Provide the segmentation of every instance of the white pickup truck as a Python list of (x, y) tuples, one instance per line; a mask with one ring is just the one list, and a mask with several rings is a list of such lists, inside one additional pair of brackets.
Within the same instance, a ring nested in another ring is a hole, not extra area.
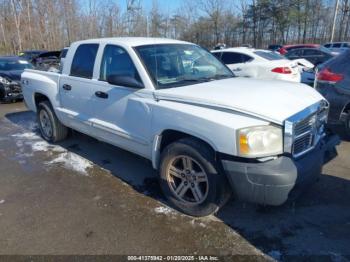
[(333, 150), (338, 141), (336, 137), (325, 132), (328, 109), (328, 104), (320, 94), (306, 85), (293, 83), (236, 78), (230, 70), (209, 52), (194, 44), (175, 40), (148, 38), (110, 38), (75, 42), (70, 47), (61, 73), (44, 72), (26, 69), (21, 80), (25, 101), (28, 108), (37, 113), (41, 134), (46, 141), (57, 142), (66, 138), (69, 127), (147, 158), (152, 162), (154, 168), (159, 170), (161, 188), (172, 206), (189, 215), (204, 216), (215, 212), (226, 202), (232, 191), (238, 199), (266, 205), (279, 205), (285, 202), (293, 189), (315, 180), (320, 174), (328, 151)]

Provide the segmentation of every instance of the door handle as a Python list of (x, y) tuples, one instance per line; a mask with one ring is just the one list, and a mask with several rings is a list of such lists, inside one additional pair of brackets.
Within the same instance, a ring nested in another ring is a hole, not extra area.
[(108, 98), (108, 94), (104, 92), (101, 91), (97, 91), (96, 90), (95, 95), (100, 98), (107, 99)]
[(70, 91), (72, 88), (72, 86), (67, 84), (65, 84), (61, 87), (65, 90)]

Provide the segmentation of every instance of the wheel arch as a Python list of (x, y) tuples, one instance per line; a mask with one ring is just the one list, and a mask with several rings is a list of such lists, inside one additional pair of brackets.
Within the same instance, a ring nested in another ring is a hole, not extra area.
[(350, 101), (348, 101), (348, 102), (344, 107), (342, 111), (344, 113), (350, 114)]
[(162, 151), (166, 148), (166, 146), (180, 139), (185, 138), (192, 138), (197, 140), (203, 143), (209, 147), (212, 151), (216, 159), (216, 154), (217, 150), (214, 144), (206, 139), (201, 137), (201, 136), (194, 134), (190, 133), (192, 132), (181, 131), (174, 129), (165, 129), (159, 134), (155, 136), (153, 144), (152, 153), (152, 164), (153, 168), (157, 170), (159, 169), (160, 159), (160, 155)]
[(33, 99), (36, 111), (38, 110), (38, 106), (40, 102), (47, 101), (52, 105), (52, 103), (47, 95), (44, 94), (40, 92), (35, 92), (33, 95)]

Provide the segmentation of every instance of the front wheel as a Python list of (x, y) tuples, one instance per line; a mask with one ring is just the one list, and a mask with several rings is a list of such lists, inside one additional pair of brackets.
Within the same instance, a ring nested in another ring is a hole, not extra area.
[(168, 145), (163, 151), (161, 157), (160, 178), (161, 176), (161, 187), (166, 197), (173, 206), (184, 213), (189, 215), (198, 217), (210, 215), (216, 212), (229, 199), (228, 195), (231, 191), (227, 189), (227, 183), (226, 178), (223, 174), (219, 174), (214, 155), (208, 146), (200, 141), (190, 138), (185, 138)]
[(68, 128), (63, 125), (58, 119), (51, 105), (48, 101), (44, 101), (38, 104), (38, 106), (37, 117), (42, 137), (46, 140), (50, 142), (58, 142), (65, 139), (67, 136), (68, 132)]

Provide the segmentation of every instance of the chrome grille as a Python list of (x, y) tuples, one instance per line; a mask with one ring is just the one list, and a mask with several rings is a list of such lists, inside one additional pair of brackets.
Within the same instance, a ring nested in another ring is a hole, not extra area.
[(309, 108), (301, 112), (287, 120), (285, 124), (285, 147), (286, 151), (288, 152), (288, 143), (290, 146), (290, 152), (296, 157), (300, 156), (307, 152), (316, 146), (320, 139), (324, 134), (324, 127), (327, 119), (328, 113), (328, 102), (322, 101), (316, 104)]
[(317, 114), (315, 113), (295, 124), (294, 131), (294, 132), (293, 155), (298, 155), (306, 151), (313, 146), (314, 136), (314, 129), (316, 122), (317, 118)]

